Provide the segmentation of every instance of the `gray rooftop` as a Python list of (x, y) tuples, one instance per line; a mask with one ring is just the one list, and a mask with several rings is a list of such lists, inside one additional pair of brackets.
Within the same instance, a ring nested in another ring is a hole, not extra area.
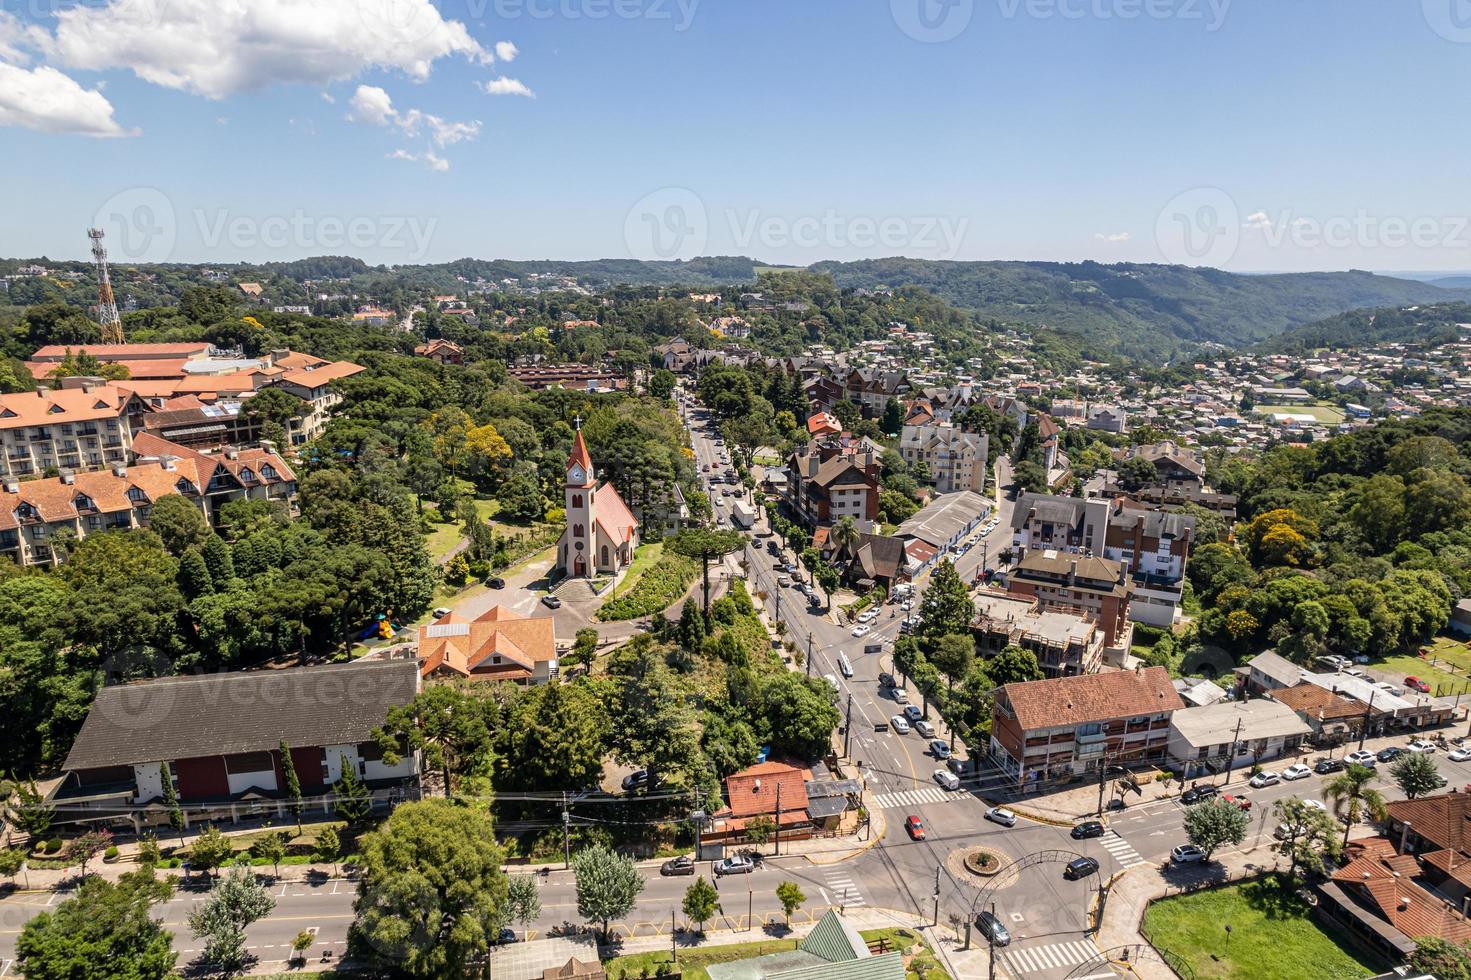
[[(1268, 699), (1245, 701), (1224, 701), (1209, 705), (1176, 710), (1171, 716), (1170, 727), (1189, 744), (1197, 747), (1214, 745), (1236, 738), (1242, 741), (1309, 734), (1310, 728), (1290, 706)], [(1239, 735), (1235, 735), (1239, 724)]]
[(967, 526), (975, 523), (989, 511), (990, 505), (988, 498), (972, 491), (963, 491), (940, 496), (899, 525), (896, 531), (896, 536), (917, 538), (938, 547), (947, 544), (964, 530)]

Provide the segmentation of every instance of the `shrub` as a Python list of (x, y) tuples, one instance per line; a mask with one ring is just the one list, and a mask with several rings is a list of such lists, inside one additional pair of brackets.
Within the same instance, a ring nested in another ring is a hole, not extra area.
[(468, 562), (468, 570), (470, 578), (481, 579), (486, 579), (491, 573), (491, 567), (489, 561), (479, 560), (472, 560)]
[(695, 560), (667, 552), (647, 571), (632, 589), (603, 605), (596, 615), (602, 621), (628, 620), (662, 612), (682, 596), (699, 573), (699, 564)]
[(119, 848), (115, 845), (109, 845), (104, 852), (104, 859), (108, 861), (113, 861), (117, 859), (119, 855)]
[(60, 838), (51, 838), (45, 842), (42, 849), (45, 854), (54, 854), (60, 851), (64, 845)]

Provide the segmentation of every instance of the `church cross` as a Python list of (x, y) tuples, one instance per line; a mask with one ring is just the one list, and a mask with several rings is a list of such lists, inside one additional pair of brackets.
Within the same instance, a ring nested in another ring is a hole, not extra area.
[(579, 414), (575, 415), (573, 421), (575, 430), (580, 430), (581, 425), (582, 421)]

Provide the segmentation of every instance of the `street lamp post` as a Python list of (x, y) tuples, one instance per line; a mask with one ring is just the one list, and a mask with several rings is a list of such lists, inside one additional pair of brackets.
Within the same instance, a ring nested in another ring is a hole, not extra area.
[(1371, 695), (1366, 707), (1359, 740), (1359, 750), (1362, 751), (1364, 746), (1370, 721), (1374, 699), (1377, 693), (1377, 688), (1371, 688)]

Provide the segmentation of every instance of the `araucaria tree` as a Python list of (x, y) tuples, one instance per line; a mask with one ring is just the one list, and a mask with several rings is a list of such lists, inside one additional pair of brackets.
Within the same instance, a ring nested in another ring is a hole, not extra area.
[(348, 936), (352, 952), (385, 970), (412, 977), (464, 976), (476, 959), (484, 953), (506, 919), (509, 884), (501, 869), (504, 853), (495, 843), (493, 824), (487, 812), (441, 799), (427, 799), (400, 805), (379, 829), (363, 836), (360, 847), (362, 879), (354, 905), (356, 919)]

